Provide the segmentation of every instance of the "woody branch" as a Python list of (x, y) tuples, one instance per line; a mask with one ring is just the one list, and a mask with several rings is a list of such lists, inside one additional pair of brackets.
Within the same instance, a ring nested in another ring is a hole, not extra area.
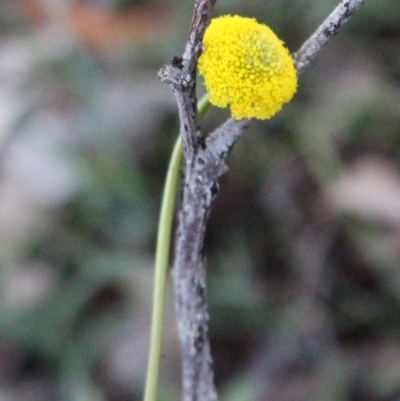
[[(197, 59), (201, 53), (203, 35), (216, 0), (196, 0), (189, 38), (182, 57), (175, 57), (171, 64), (163, 66), (159, 73), (161, 79), (171, 84), (178, 105), (180, 124), (180, 134), (182, 138), (185, 158), (183, 192), (179, 214), (179, 221), (176, 235), (175, 254), (173, 269), (173, 278), (178, 326), (182, 350), (183, 370), (183, 401), (215, 401), (217, 397), (214, 385), (212, 361), (208, 333), (208, 316), (206, 290), (206, 275), (203, 245), (207, 222), (212, 202), (218, 191), (218, 179), (225, 170), (225, 160), (235, 143), (251, 124), (251, 120), (229, 120), (205, 139), (201, 136), (197, 118), (196, 77)], [(363, 4), (365, 0), (343, 0), (293, 56), (298, 75), (302, 73), (323, 47), (338, 33), (340, 29)]]

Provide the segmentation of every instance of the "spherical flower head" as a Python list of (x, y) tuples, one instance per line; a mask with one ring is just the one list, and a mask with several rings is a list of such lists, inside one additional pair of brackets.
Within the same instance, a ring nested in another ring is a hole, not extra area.
[(226, 15), (212, 20), (204, 35), (204, 53), (200, 56), (198, 65), (200, 74), (204, 76), (205, 85), (210, 93), (210, 103), (219, 107), (231, 107), (232, 116), (236, 119), (250, 118), (267, 119), (271, 117), (281, 110), (283, 104), (291, 100), (296, 91), (297, 85), (297, 75), (293, 60), (288, 50), (270, 28), (265, 25), (257, 23), (255, 19), (235, 16)]

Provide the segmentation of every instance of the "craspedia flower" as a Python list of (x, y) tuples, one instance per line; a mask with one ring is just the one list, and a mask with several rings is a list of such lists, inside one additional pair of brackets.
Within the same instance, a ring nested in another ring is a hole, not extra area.
[(200, 56), (198, 65), (200, 74), (204, 76), (205, 85), (210, 93), (210, 103), (219, 107), (230, 106), (232, 115), (236, 119), (249, 118), (268, 119), (281, 110), (283, 104), (291, 100), (297, 88), (297, 75), (291, 55), (280, 39), (265, 25), (258, 23), (255, 19), (228, 15), (212, 20), (204, 35), (204, 53)]

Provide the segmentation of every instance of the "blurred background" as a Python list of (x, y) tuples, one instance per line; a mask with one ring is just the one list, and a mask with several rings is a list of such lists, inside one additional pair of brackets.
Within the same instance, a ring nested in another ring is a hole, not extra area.
[[(154, 248), (159, 206), (166, 167), (178, 128), (176, 108), (171, 89), (156, 78), (159, 67), (182, 52), (191, 19), (193, 0), (0, 0), (0, 401), (116, 401), (141, 400), (146, 370), (151, 304)], [(314, 400), (383, 401), (400, 400), (400, 7), (397, 0), (369, 1), (301, 76), (296, 98), (270, 121), (255, 123), (233, 150), (210, 221), (207, 242), (211, 339), (219, 394), (222, 401), (291, 401)], [(294, 53), (337, 4), (338, 0), (272, 0), (266, 1), (220, 0), (213, 13), (252, 16), (269, 25)], [(180, 399), (180, 357), (173, 311), (172, 293), (168, 294), (159, 400), (170, 401)], [(210, 133), (228, 117), (228, 111), (213, 108), (203, 120), (204, 133)], [(205, 92), (200, 79), (198, 93)]]

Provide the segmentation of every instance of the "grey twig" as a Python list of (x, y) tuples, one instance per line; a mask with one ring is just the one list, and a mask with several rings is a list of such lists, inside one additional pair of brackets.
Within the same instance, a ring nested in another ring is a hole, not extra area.
[(175, 259), (173, 273), (173, 278), (176, 296), (176, 305), (179, 330), (182, 348), (183, 366), (183, 401), (213, 401), (217, 399), (213, 379), (213, 371), (208, 334), (208, 319), (206, 289), (206, 272), (203, 245), (207, 219), (209, 214), (212, 201), (218, 191), (218, 177), (225, 172), (224, 160), (234, 143), (243, 133), (249, 124), (249, 120), (236, 121), (229, 120), (204, 142), (197, 147), (191, 169), (186, 171), (182, 203), (179, 218), (179, 224), (176, 239)]
[[(196, 70), (197, 60), (202, 50), (202, 38), (216, 0), (196, 0), (194, 13), (188, 41), (182, 57), (175, 57), (170, 65), (166, 65), (158, 72), (161, 79), (171, 84), (178, 104), (180, 127), (185, 157), (183, 190), (176, 239), (173, 272), (178, 326), (182, 350), (183, 370), (183, 401), (215, 401), (217, 397), (214, 384), (212, 361), (208, 333), (208, 317), (206, 291), (206, 276), (204, 252), (203, 247), (207, 221), (210, 212), (211, 204), (218, 191), (218, 179), (225, 171), (225, 160), (235, 143), (244, 133), (251, 123), (251, 120), (229, 120), (205, 139), (201, 136), (197, 120), (196, 99)], [(293, 57), (299, 75), (307, 67), (309, 63), (329, 40), (336, 35), (339, 29), (364, 2), (364, 0), (343, 0), (341, 3)]]
[(182, 57), (174, 57), (171, 64), (163, 66), (159, 73), (161, 79), (171, 84), (176, 98), (179, 113), (180, 127), (185, 159), (183, 196), (176, 239), (173, 279), (175, 292), (177, 319), (182, 351), (183, 401), (213, 401), (217, 399), (214, 383), (212, 362), (208, 334), (208, 320), (204, 258), (202, 249), (205, 229), (212, 199), (216, 191), (218, 178), (221, 173), (220, 164), (212, 159), (212, 154), (208, 151), (200, 133), (197, 118), (196, 76), (198, 58), (202, 51), (202, 39), (216, 0), (196, 0), (189, 37)]
[(363, 5), (365, 0), (343, 0), (328, 17), (318, 28), (315, 32), (301, 47), (293, 56), (298, 73), (300, 75), (319, 52), (339, 31), (342, 25), (346, 23), (357, 10)]
[(203, 46), (202, 41), (206, 27), (209, 21), (212, 10), (217, 0), (195, 0), (194, 12), (193, 16), (188, 40), (182, 57), (173, 57), (171, 64), (163, 66), (159, 72), (160, 79), (171, 84), (175, 95), (178, 107), (180, 126), (180, 134), (182, 138), (186, 162), (191, 162), (193, 158), (195, 150), (197, 146), (196, 142), (201, 137), (197, 119), (196, 73), (197, 75), (197, 61), (202, 51)]

